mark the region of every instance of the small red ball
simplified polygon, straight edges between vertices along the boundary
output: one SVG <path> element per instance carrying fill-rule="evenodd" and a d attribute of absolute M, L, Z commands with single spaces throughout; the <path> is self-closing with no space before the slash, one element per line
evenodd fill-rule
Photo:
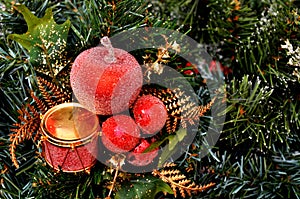
<path fill-rule="evenodd" d="M 107 137 L 108 136 L 102 135 L 101 138 L 102 143 L 105 147 L 105 148 L 114 153 L 124 153 L 129 151 L 127 150 L 125 150 L 118 147 L 110 141 Z"/>
<path fill-rule="evenodd" d="M 138 98 L 138 99 L 134 105 L 133 110 L 134 117 L 136 122 L 139 126 L 143 132 L 143 133 L 152 135 L 160 131 L 164 126 L 167 119 L 168 115 L 166 108 L 162 101 L 158 98 L 154 96 L 150 95 L 145 95 Z"/>
<path fill-rule="evenodd" d="M 128 155 L 127 159 L 130 164 L 137 166 L 145 166 L 151 163 L 158 154 L 158 149 L 155 149 L 146 153 L 142 153 L 150 146 L 151 146 L 151 143 L 145 139 L 142 139 L 141 143 L 136 147 L 134 148 L 133 152 Z"/>
<path fill-rule="evenodd" d="M 106 147 L 107 148 L 113 152 L 117 153 L 129 151 L 139 144 L 140 140 L 140 131 L 137 125 L 133 119 L 129 116 L 125 115 L 116 115 L 109 118 L 105 121 L 103 122 L 102 127 L 102 139 L 103 143 Z"/>

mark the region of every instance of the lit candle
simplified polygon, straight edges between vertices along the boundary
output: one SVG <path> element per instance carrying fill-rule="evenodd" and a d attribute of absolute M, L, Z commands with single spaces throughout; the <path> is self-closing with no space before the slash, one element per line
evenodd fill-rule
<path fill-rule="evenodd" d="M 100 127 L 97 115 L 85 109 L 84 107 L 77 103 L 66 103 L 55 106 L 46 112 L 42 119 L 41 126 L 44 138 L 43 145 L 43 155 L 48 164 L 56 170 L 61 170 L 65 172 L 76 172 L 84 170 L 88 170 L 96 163 L 97 143 L 97 138 Z"/>

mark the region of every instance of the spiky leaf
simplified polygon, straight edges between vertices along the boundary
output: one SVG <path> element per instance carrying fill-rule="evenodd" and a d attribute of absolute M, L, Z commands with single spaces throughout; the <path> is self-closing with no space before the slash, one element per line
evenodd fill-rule
<path fill-rule="evenodd" d="M 18 5 L 20 4 L 14 6 L 15 9 L 23 15 L 28 27 L 27 33 L 21 34 L 12 34 L 8 35 L 7 39 L 16 41 L 29 51 L 30 58 L 30 62 L 36 67 L 36 70 L 41 72 L 54 78 L 64 66 L 63 62 L 65 54 L 65 49 L 66 47 L 68 34 L 71 23 L 69 20 L 66 21 L 62 24 L 57 24 L 54 20 L 52 10 L 53 9 L 49 8 L 45 11 L 45 15 L 41 18 L 36 17 L 25 5 Z"/>
<path fill-rule="evenodd" d="M 118 199 L 124 198 L 141 199 L 154 199 L 156 195 L 160 192 L 172 194 L 173 194 L 173 192 L 169 185 L 161 180 L 150 176 L 147 178 L 143 178 L 138 180 L 132 181 L 129 183 L 123 185 L 120 190 L 116 193 L 115 198 Z"/>

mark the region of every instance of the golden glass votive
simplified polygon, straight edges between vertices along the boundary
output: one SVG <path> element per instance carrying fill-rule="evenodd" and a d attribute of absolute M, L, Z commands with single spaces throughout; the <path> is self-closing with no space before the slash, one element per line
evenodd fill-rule
<path fill-rule="evenodd" d="M 56 170 L 67 172 L 77 172 L 85 170 L 87 171 L 96 163 L 97 145 L 98 133 L 100 129 L 99 121 L 97 115 L 89 111 L 78 103 L 63 103 L 52 108 L 46 112 L 41 121 L 41 127 L 43 135 L 43 140 L 42 145 L 43 155 L 47 163 Z"/>

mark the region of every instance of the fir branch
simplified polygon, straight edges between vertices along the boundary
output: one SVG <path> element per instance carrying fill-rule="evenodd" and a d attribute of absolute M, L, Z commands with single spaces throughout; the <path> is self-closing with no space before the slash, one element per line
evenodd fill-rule
<path fill-rule="evenodd" d="M 193 193 L 197 193 L 202 192 L 214 186 L 216 184 L 214 183 L 210 183 L 206 185 L 202 186 L 203 185 L 197 185 L 189 179 L 177 169 L 172 169 L 170 168 L 176 166 L 176 164 L 172 163 L 167 163 L 162 170 L 156 170 L 156 169 L 151 173 L 155 176 L 157 176 L 165 182 L 170 184 L 171 187 L 174 193 L 174 197 L 176 198 L 177 196 L 177 192 L 178 190 L 180 194 L 184 199 L 186 196 L 186 192 L 190 197 Z"/>
<path fill-rule="evenodd" d="M 180 120 L 178 118 L 174 117 L 173 118 L 169 117 L 168 117 L 166 121 L 165 125 L 164 129 L 165 128 L 167 133 L 170 134 L 174 133 L 177 130 L 180 123 Z"/>
<path fill-rule="evenodd" d="M 195 104 L 191 103 L 190 103 L 185 106 L 183 106 L 182 111 L 183 113 L 181 117 L 182 125 L 185 129 L 187 125 L 186 121 L 193 125 L 195 124 L 195 121 L 198 121 L 200 116 L 201 117 L 204 116 L 211 108 L 216 98 L 215 96 L 209 103 L 205 105 L 195 106 Z"/>
<path fill-rule="evenodd" d="M 46 86 L 42 83 L 44 83 L 43 79 L 42 81 L 38 80 L 38 88 L 42 95 L 42 99 L 46 102 L 47 106 L 50 108 L 56 105 L 56 100 L 55 102 L 52 98 L 52 95 L 48 92 L 47 87 L 47 85 L 48 81 L 45 82 Z"/>
<path fill-rule="evenodd" d="M 24 107 L 22 109 L 17 112 L 21 113 L 19 117 L 20 121 L 19 123 L 15 123 L 14 126 L 17 127 L 10 130 L 15 133 L 10 134 L 10 151 L 11 159 L 16 168 L 19 168 L 19 164 L 17 160 L 16 154 L 16 150 L 17 146 L 18 145 L 26 140 L 27 140 L 31 139 L 34 133 L 36 133 L 39 128 L 40 120 L 40 115 L 38 111 L 32 106 L 28 104 Z"/>
<path fill-rule="evenodd" d="M 32 90 L 30 94 L 32 98 L 36 103 L 38 108 L 41 112 L 42 114 L 47 113 L 45 112 L 49 109 L 48 108 L 44 101 L 40 100 L 37 96 L 36 97 L 33 91 Z"/>
<path fill-rule="evenodd" d="M 70 101 L 70 97 L 68 93 L 64 91 L 61 87 L 57 86 L 55 83 L 48 80 L 44 78 L 40 77 L 37 78 L 38 83 L 38 87 L 42 95 L 42 99 L 37 101 L 39 101 L 39 106 L 44 109 L 46 105 L 49 108 L 61 103 Z M 40 101 L 45 101 L 42 103 L 40 103 Z"/>

